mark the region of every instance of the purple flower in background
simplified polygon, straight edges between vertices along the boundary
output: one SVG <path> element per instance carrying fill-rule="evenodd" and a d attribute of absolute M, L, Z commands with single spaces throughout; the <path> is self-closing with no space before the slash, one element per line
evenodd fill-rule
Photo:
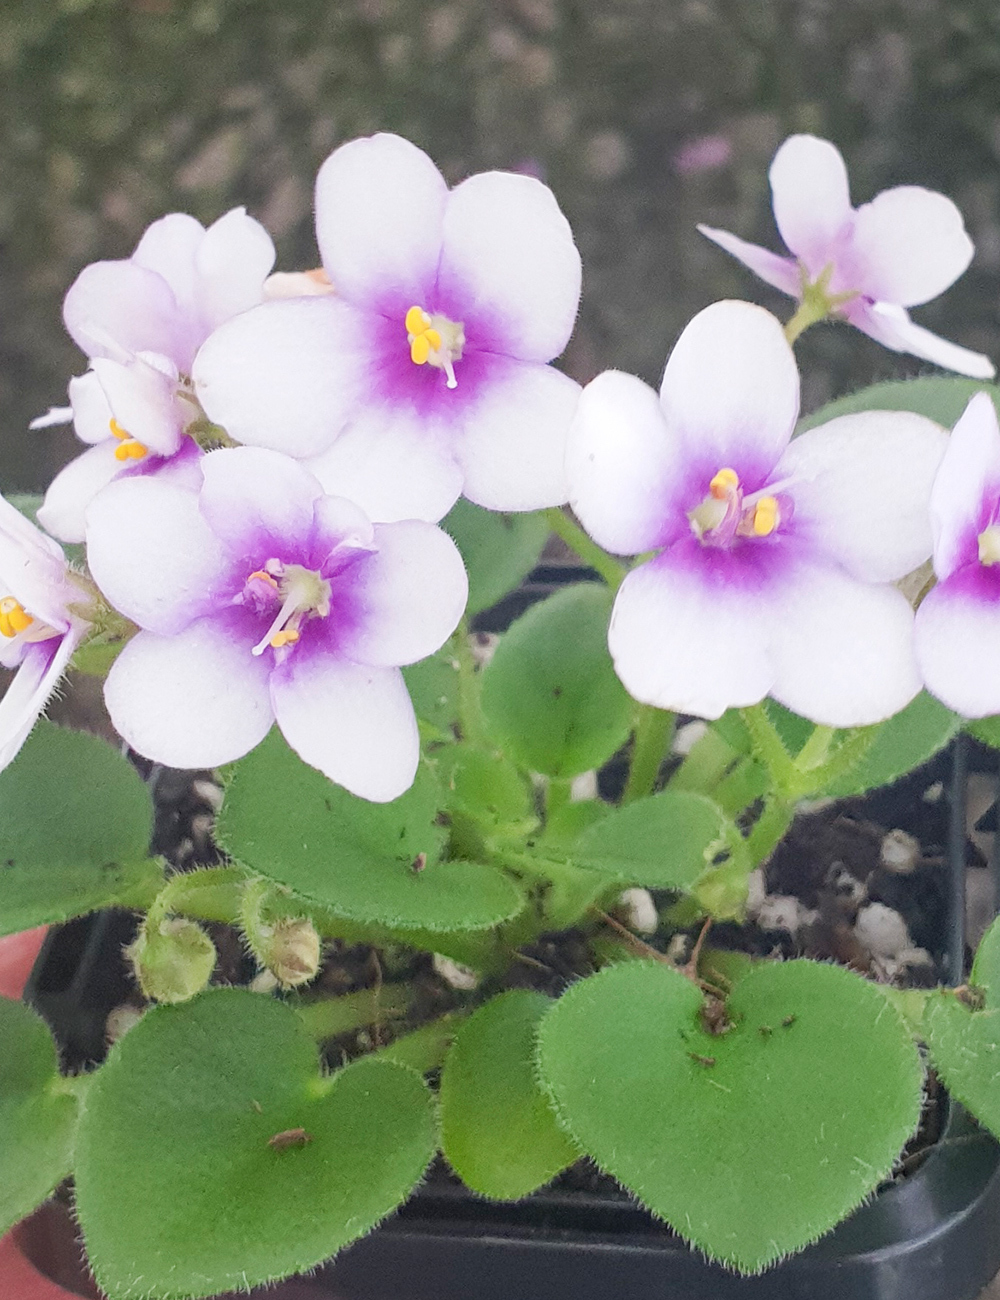
<path fill-rule="evenodd" d="M 954 429 L 931 494 L 931 515 L 934 538 L 933 563 L 938 582 L 921 603 L 915 619 L 915 645 L 918 663 L 927 688 L 950 708 L 970 718 L 1000 713 L 1000 435 L 996 411 L 987 392 L 973 396 Z"/>
<path fill-rule="evenodd" d="M 74 606 L 86 603 L 89 598 L 70 573 L 60 546 L 47 537 L 7 501 L 0 496 L 0 666 L 18 671 L 0 701 L 0 770 L 14 759 L 66 670 L 73 653 L 91 626 Z"/>
<path fill-rule="evenodd" d="M 399 668 L 435 652 L 455 628 L 466 604 L 467 577 L 456 547 L 438 527 L 418 520 L 376 526 L 350 501 L 327 495 L 313 475 L 291 458 L 263 449 L 239 448 L 211 452 L 199 461 L 204 483 L 199 494 L 157 476 L 120 478 L 95 498 L 88 512 L 87 545 L 91 572 L 109 601 L 142 629 L 114 661 L 104 691 L 112 721 L 130 746 L 149 757 L 177 767 L 209 767 L 241 757 L 263 739 L 275 721 L 299 756 L 354 793 L 376 802 L 394 799 L 412 784 L 419 752 L 415 715 Z"/>
<path fill-rule="evenodd" d="M 801 300 L 806 292 L 821 294 L 825 308 L 893 351 L 909 353 L 943 367 L 981 379 L 992 378 L 996 370 L 988 358 L 940 338 L 912 321 L 906 309 L 936 298 L 967 269 L 974 251 L 957 206 L 945 196 L 917 186 L 901 186 L 885 191 L 857 209 L 851 207 L 846 167 L 835 145 L 810 135 L 795 135 L 780 145 L 770 169 L 774 214 L 781 237 L 793 256 L 784 257 L 725 232 L 701 224 L 698 229 L 771 285 Z"/>
<path fill-rule="evenodd" d="M 626 555 L 655 551 L 654 557 L 628 573 L 617 595 L 609 631 L 609 647 L 622 683 L 641 702 L 713 719 L 732 706 L 755 704 L 768 694 L 811 720 L 833 726 L 866 725 L 902 709 L 921 687 L 912 651 L 912 609 L 891 584 L 926 560 L 932 546 L 926 502 L 946 444 L 946 434 L 928 419 L 903 412 L 874 412 L 842 417 L 790 441 L 798 413 L 799 383 L 793 354 L 775 317 L 747 303 L 721 301 L 700 312 L 684 330 L 667 364 L 659 396 L 638 378 L 606 371 L 584 389 L 571 433 L 568 460 L 572 506 L 589 533 L 607 550 Z"/>
<path fill-rule="evenodd" d="M 86 507 L 96 493 L 124 471 L 157 472 L 182 449 L 185 428 L 202 414 L 191 389 L 189 376 L 193 357 L 214 327 L 263 300 L 263 284 L 274 262 L 274 246 L 263 227 L 237 207 L 207 229 L 186 214 L 170 214 L 149 226 L 130 259 L 98 262 L 84 268 L 66 295 L 63 317 L 69 333 L 91 360 L 91 370 L 70 382 L 70 407 L 35 420 L 32 427 L 45 427 L 61 417 L 73 420 L 77 435 L 90 446 L 52 481 L 39 517 L 46 529 L 66 542 L 82 542 Z"/>
<path fill-rule="evenodd" d="M 379 135 L 344 144 L 321 167 L 315 194 L 318 244 L 334 295 L 272 301 L 222 326 L 202 348 L 193 367 L 197 394 L 207 414 L 240 443 L 271 447 L 307 461 L 328 490 L 359 502 L 373 519 L 441 518 L 461 493 L 491 509 L 530 510 L 565 502 L 564 444 L 580 386 L 546 364 L 563 351 L 571 333 L 580 296 L 580 260 L 568 225 L 549 189 L 529 176 L 495 172 L 473 176 L 451 191 L 427 154 L 395 135 Z"/>

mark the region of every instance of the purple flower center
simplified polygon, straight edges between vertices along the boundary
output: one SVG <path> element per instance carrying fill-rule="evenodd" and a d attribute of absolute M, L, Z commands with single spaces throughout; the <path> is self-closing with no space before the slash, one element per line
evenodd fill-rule
<path fill-rule="evenodd" d="M 461 359 L 466 340 L 463 323 L 453 321 L 440 314 L 428 314 L 421 306 L 415 305 L 410 307 L 405 316 L 405 324 L 412 362 L 417 365 L 429 364 L 446 372 L 448 389 L 454 389 L 458 386 L 453 363 Z"/>
<path fill-rule="evenodd" d="M 252 650 L 253 655 L 260 656 L 268 646 L 276 650 L 286 649 L 299 641 L 301 624 L 314 617 L 326 618 L 330 614 L 331 584 L 316 571 L 296 564 L 286 564 L 275 558 L 270 558 L 262 568 L 249 574 L 236 601 L 261 616 L 271 616 L 271 621 L 265 633 Z"/>

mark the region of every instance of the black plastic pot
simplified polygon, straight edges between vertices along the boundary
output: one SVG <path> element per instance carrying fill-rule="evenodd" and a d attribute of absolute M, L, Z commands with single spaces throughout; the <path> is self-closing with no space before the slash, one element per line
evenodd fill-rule
<path fill-rule="evenodd" d="M 817 1243 L 757 1277 L 739 1277 L 702 1257 L 623 1194 L 608 1197 L 549 1189 L 515 1205 L 489 1203 L 449 1183 L 430 1183 L 384 1225 L 299 1284 L 297 1293 L 347 1300 L 659 1300 L 973 1300 L 1000 1268 L 1000 1146 L 957 1107 L 953 1107 L 942 1139 L 915 1174 L 886 1189 Z M 128 995 L 129 984 L 119 951 L 135 930 L 132 915 L 113 911 L 76 921 L 50 933 L 24 995 L 50 1021 L 68 1064 L 78 1068 L 103 1056 L 105 1016 Z M 963 740 L 938 761 L 949 790 L 950 919 L 938 953 L 942 967 L 960 977 L 963 946 L 961 892 L 964 875 L 964 792 L 967 746 Z M 253 1293 L 280 1300 L 282 1287 Z"/>

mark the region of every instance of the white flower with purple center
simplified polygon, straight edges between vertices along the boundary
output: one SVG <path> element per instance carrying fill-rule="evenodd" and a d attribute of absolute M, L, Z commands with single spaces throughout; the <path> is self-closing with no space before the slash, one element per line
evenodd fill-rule
<path fill-rule="evenodd" d="M 947 441 L 944 432 L 924 417 L 900 412 L 875 412 L 842 417 L 791 440 L 798 413 L 799 383 L 794 357 L 777 320 L 762 309 L 741 302 L 720 302 L 699 313 L 684 330 L 667 364 L 659 396 L 638 378 L 607 371 L 585 388 L 571 433 L 568 461 L 572 507 L 595 541 L 616 554 L 657 553 L 626 575 L 616 598 L 608 641 L 618 674 L 632 696 L 645 703 L 714 719 L 731 706 L 755 704 L 769 694 L 804 717 L 832 726 L 866 725 L 902 709 L 921 687 L 912 650 L 912 609 L 892 583 L 922 564 L 931 550 L 928 496 Z"/>
<path fill-rule="evenodd" d="M 264 449 L 237 448 L 209 453 L 200 463 L 204 483 L 199 494 L 155 476 L 118 479 L 95 498 L 88 512 L 87 549 L 92 575 L 112 605 L 142 629 L 115 659 L 104 692 L 113 724 L 133 748 L 150 758 L 181 768 L 210 767 L 238 758 L 262 741 L 274 721 L 302 759 L 356 794 L 376 802 L 394 799 L 411 785 L 420 752 L 413 709 L 399 667 L 433 654 L 454 630 L 466 604 L 468 578 L 452 540 L 435 525 L 416 520 L 374 526 L 355 504 L 326 494 L 314 476 L 292 459 Z"/>
<path fill-rule="evenodd" d="M 528 176 L 496 172 L 475 175 L 451 190 L 426 154 L 398 136 L 379 135 L 343 145 L 321 167 L 316 188 L 316 235 L 333 294 L 271 301 L 221 327 L 200 351 L 193 368 L 197 394 L 207 414 L 240 443 L 271 447 L 307 461 L 328 490 L 358 501 L 373 519 L 442 518 L 461 493 L 492 510 L 530 510 L 565 502 L 565 439 L 580 386 L 547 364 L 564 350 L 576 318 L 582 270 L 569 226 L 547 186 Z"/>
<path fill-rule="evenodd" d="M 274 246 L 263 227 L 237 207 L 206 229 L 188 214 L 170 214 L 149 226 L 130 259 L 97 262 L 83 269 L 66 295 L 63 318 L 70 335 L 91 360 L 91 370 L 69 382 L 70 407 L 39 418 L 32 427 L 45 427 L 61 416 L 73 420 L 77 435 L 90 446 L 53 479 L 39 517 L 52 534 L 67 542 L 82 542 L 86 507 L 99 490 L 123 472 L 158 473 L 169 459 L 188 446 L 182 437 L 189 424 L 202 415 L 190 385 L 190 369 L 198 348 L 220 323 L 262 301 L 264 282 L 274 262 Z"/>
<path fill-rule="evenodd" d="M 957 207 L 947 197 L 918 186 L 901 186 L 885 191 L 857 209 L 851 206 L 846 168 L 842 156 L 832 143 L 809 135 L 794 135 L 783 143 L 776 154 L 769 172 L 777 227 L 792 257 L 781 256 L 724 231 L 701 225 L 699 230 L 774 287 L 800 300 L 808 293 L 814 295 L 821 310 L 847 321 L 892 351 L 908 353 L 975 378 L 992 379 L 996 369 L 987 357 L 946 341 L 910 320 L 907 310 L 939 296 L 968 268 L 974 250 Z"/>
<path fill-rule="evenodd" d="M 88 593 L 75 581 L 59 545 L 47 537 L 6 500 L 0 496 L 0 667 L 18 670 L 0 701 L 0 770 L 14 759 L 66 670 L 72 655 L 91 626 L 77 608 L 89 603 Z"/>
<path fill-rule="evenodd" d="M 988 393 L 974 395 L 954 429 L 931 494 L 931 514 L 934 537 L 933 563 L 938 582 L 919 605 L 915 626 L 915 642 L 918 664 L 928 689 L 953 711 L 976 718 L 1000 713 L 1000 435 L 996 411 Z"/>

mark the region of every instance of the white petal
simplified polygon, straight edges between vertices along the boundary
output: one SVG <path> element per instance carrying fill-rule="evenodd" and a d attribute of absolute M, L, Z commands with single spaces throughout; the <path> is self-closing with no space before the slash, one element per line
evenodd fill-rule
<path fill-rule="evenodd" d="M 616 597 L 609 630 L 609 647 L 618 675 L 631 694 L 641 702 L 702 717 L 716 719 L 728 708 L 757 703 L 768 693 L 774 678 L 768 651 L 773 599 L 766 584 L 745 583 L 737 570 L 728 568 L 729 556 L 685 540 L 627 575 Z"/>
<path fill-rule="evenodd" d="M 43 503 L 37 513 L 38 522 L 51 534 L 65 543 L 83 543 L 86 533 L 86 511 L 94 497 L 124 470 L 126 464 L 116 458 L 115 453 L 118 443 L 109 437 L 103 442 L 90 447 L 71 461 L 55 477 L 47 489 Z"/>
<path fill-rule="evenodd" d="M 69 627 L 68 602 L 81 599 L 81 591 L 69 578 L 65 559 L 61 547 L 37 528 L 4 498 L 0 496 L 0 594 L 13 596 L 31 616 L 52 628 L 63 631 Z"/>
<path fill-rule="evenodd" d="M 419 740 L 413 709 L 399 669 L 358 665 L 321 655 L 306 659 L 294 654 L 272 675 L 271 688 L 275 716 L 287 741 L 300 757 L 354 794 L 375 802 L 389 802 L 405 792 L 413 782 L 419 757 Z"/>
<path fill-rule="evenodd" d="M 448 195 L 438 285 L 441 301 L 469 302 L 475 318 L 488 322 L 491 333 L 500 340 L 490 348 L 527 361 L 547 362 L 561 353 L 570 337 L 578 308 L 581 285 L 581 261 L 568 223 L 549 188 L 530 176 L 495 172 L 476 175 L 462 183 Z M 467 321 L 466 335 L 474 347 L 474 332 Z"/>
<path fill-rule="evenodd" d="M 47 412 L 29 421 L 28 428 L 33 431 L 66 424 L 73 422 L 74 414 L 72 405 L 59 407 L 49 407 Z"/>
<path fill-rule="evenodd" d="M 783 257 L 757 245 L 749 243 L 726 231 L 699 224 L 696 229 L 749 268 L 765 282 L 794 297 L 799 297 L 801 293 L 801 277 L 795 258 Z"/>
<path fill-rule="evenodd" d="M 918 305 L 938 296 L 966 270 L 975 251 L 956 205 L 943 195 L 919 187 L 905 186 L 887 190 L 857 210 L 848 253 L 857 282 L 854 287 L 870 298 L 908 307 Z"/>
<path fill-rule="evenodd" d="M 169 456 L 179 449 L 182 427 L 182 417 L 177 398 L 177 373 L 167 374 L 141 357 L 137 357 L 127 365 L 105 358 L 95 358 L 92 364 L 118 425 L 134 438 L 158 455 Z"/>
<path fill-rule="evenodd" d="M 387 522 L 413 518 L 436 522 L 445 516 L 462 493 L 463 475 L 453 452 L 454 435 L 451 426 L 435 424 L 405 407 L 383 404 L 366 406 L 325 452 L 302 462 L 318 478 L 327 492 L 354 500 L 371 519 Z"/>
<path fill-rule="evenodd" d="M 144 631 L 131 640 L 112 665 L 105 686 L 105 699 L 114 727 L 133 749 L 144 756 L 176 768 L 211 767 L 237 759 L 258 744 L 269 731 L 273 718 L 268 689 L 268 666 L 261 657 L 253 657 L 249 647 L 230 637 L 222 622 L 203 618 L 175 636 L 163 637 Z"/>
<path fill-rule="evenodd" d="M 323 493 L 319 481 L 296 461 L 279 453 L 259 448 L 238 447 L 210 452 L 200 462 L 204 485 L 200 497 L 201 513 L 215 537 L 230 551 L 245 553 L 271 547 L 267 557 L 260 555 L 260 562 L 283 549 L 286 544 L 307 544 L 312 530 L 314 504 Z"/>
<path fill-rule="evenodd" d="M 93 499 L 87 513 L 87 554 L 92 577 L 113 606 L 144 629 L 167 635 L 178 632 L 215 607 L 229 560 L 201 513 L 196 494 L 154 477 L 129 477 L 113 482 Z"/>
<path fill-rule="evenodd" d="M 262 301 L 264 281 L 274 264 L 275 252 L 272 240 L 262 225 L 247 215 L 244 208 L 239 207 L 230 211 L 208 228 L 196 251 L 197 297 L 200 316 L 209 330 Z"/>
<path fill-rule="evenodd" d="M 181 213 L 171 213 L 152 223 L 145 231 L 130 260 L 136 265 L 157 273 L 170 287 L 181 310 L 190 318 L 197 313 L 197 298 L 195 261 L 198 248 L 205 236 L 205 229 L 193 216 Z"/>
<path fill-rule="evenodd" d="M 864 582 L 893 582 L 923 563 L 930 556 L 932 540 L 929 513 L 931 487 L 948 443 L 947 433 L 932 421 L 908 411 L 864 412 L 840 417 L 794 438 L 774 470 L 776 480 L 793 479 L 788 491 L 794 502 L 793 529 Z"/>
<path fill-rule="evenodd" d="M 989 394 L 984 392 L 973 396 L 954 428 L 933 487 L 930 500 L 931 522 L 934 538 L 934 568 L 939 579 L 946 579 L 960 565 L 978 561 L 977 535 L 992 521 L 992 515 L 1000 496 L 1000 429 L 995 408 Z"/>
<path fill-rule="evenodd" d="M 329 297 L 274 300 L 235 317 L 214 332 L 199 351 L 192 370 L 198 397 L 210 418 L 224 427 L 232 438 L 244 444 L 267 447 L 298 457 L 313 456 L 327 449 L 360 404 L 365 391 L 367 358 L 359 348 L 359 316 L 343 303 Z"/>
<path fill-rule="evenodd" d="M 784 243 L 807 267 L 812 277 L 817 276 L 833 258 L 838 238 L 844 231 L 852 216 L 846 167 L 838 150 L 831 142 L 807 135 L 795 135 L 785 141 L 774 156 L 769 173 L 775 218 Z"/>
<path fill-rule="evenodd" d="M 918 608 L 915 623 L 915 647 L 918 664 L 928 690 L 948 707 L 965 716 L 975 718 L 1000 714 L 1000 655 L 996 652 L 1000 641 L 1000 582 L 995 574 L 977 563 L 958 571 L 932 589 Z"/>
<path fill-rule="evenodd" d="M 921 684 L 914 657 L 912 632 L 913 614 L 907 600 L 893 587 L 862 584 L 836 568 L 805 564 L 784 590 L 772 631 L 772 649 L 777 677 L 771 695 L 789 708 L 816 723 L 837 727 L 866 725 L 881 721 L 901 710 L 918 692 Z"/>
<path fill-rule="evenodd" d="M 845 305 L 842 312 L 854 326 L 891 350 L 917 356 L 944 368 L 979 379 L 988 380 L 994 377 L 996 370 L 989 358 L 943 339 L 912 321 L 904 308 L 883 302 L 867 303 L 859 299 Z"/>
<path fill-rule="evenodd" d="M 170 357 L 185 370 L 193 355 L 172 289 L 160 275 L 132 262 L 123 260 L 93 263 L 83 269 L 66 295 L 63 311 L 64 321 L 72 338 L 88 356 L 111 356 L 121 360 L 120 349 L 133 353 L 145 350 L 156 351 Z"/>
<path fill-rule="evenodd" d="M 355 303 L 406 312 L 409 306 L 426 304 L 436 279 L 447 193 L 446 183 L 431 159 L 422 151 L 397 135 L 381 134 L 349 142 L 335 151 L 321 167 L 316 184 L 316 230 L 323 261 L 338 294 Z"/>
<path fill-rule="evenodd" d="M 534 510 L 566 503 L 569 493 L 565 463 L 569 428 L 582 391 L 577 383 L 551 366 L 513 360 L 506 365 L 496 364 L 488 384 L 484 382 L 476 402 L 462 414 L 463 427 L 454 450 L 464 473 L 464 496 L 487 509 L 503 511 Z"/>
<path fill-rule="evenodd" d="M 75 432 L 82 441 L 92 445 L 107 441 L 111 434 L 110 422 L 113 416 L 109 402 L 97 373 L 92 368 L 83 375 L 72 378 L 68 386 Z"/>
<path fill-rule="evenodd" d="M 705 308 L 686 326 L 667 362 L 660 393 L 669 428 L 680 437 L 686 459 L 704 468 L 707 482 L 718 469 L 731 466 L 755 490 L 775 464 L 789 440 L 799 409 L 799 379 L 794 356 L 777 319 L 763 309 L 744 302 L 722 301 Z"/>
<path fill-rule="evenodd" d="M 60 638 L 55 647 L 49 642 L 35 643 L 28 648 L 17 672 L 0 701 L 0 770 L 4 769 L 16 756 L 67 668 L 70 659 L 81 638 L 80 630 L 76 629 Z"/>
<path fill-rule="evenodd" d="M 413 663 L 435 652 L 454 631 L 465 608 L 468 595 L 468 581 L 462 559 L 452 539 L 440 529 L 421 520 L 375 525 L 375 551 L 360 562 L 352 579 L 352 596 L 362 613 L 360 624 L 342 639 L 343 653 L 359 663 L 392 666 Z"/>
<path fill-rule="evenodd" d="M 617 554 L 634 555 L 671 541 L 670 524 L 676 524 L 677 513 L 673 508 L 678 450 L 675 438 L 669 433 L 656 392 L 636 377 L 609 370 L 584 387 L 569 434 L 567 461 L 570 505 L 591 536 L 604 548 Z"/>

